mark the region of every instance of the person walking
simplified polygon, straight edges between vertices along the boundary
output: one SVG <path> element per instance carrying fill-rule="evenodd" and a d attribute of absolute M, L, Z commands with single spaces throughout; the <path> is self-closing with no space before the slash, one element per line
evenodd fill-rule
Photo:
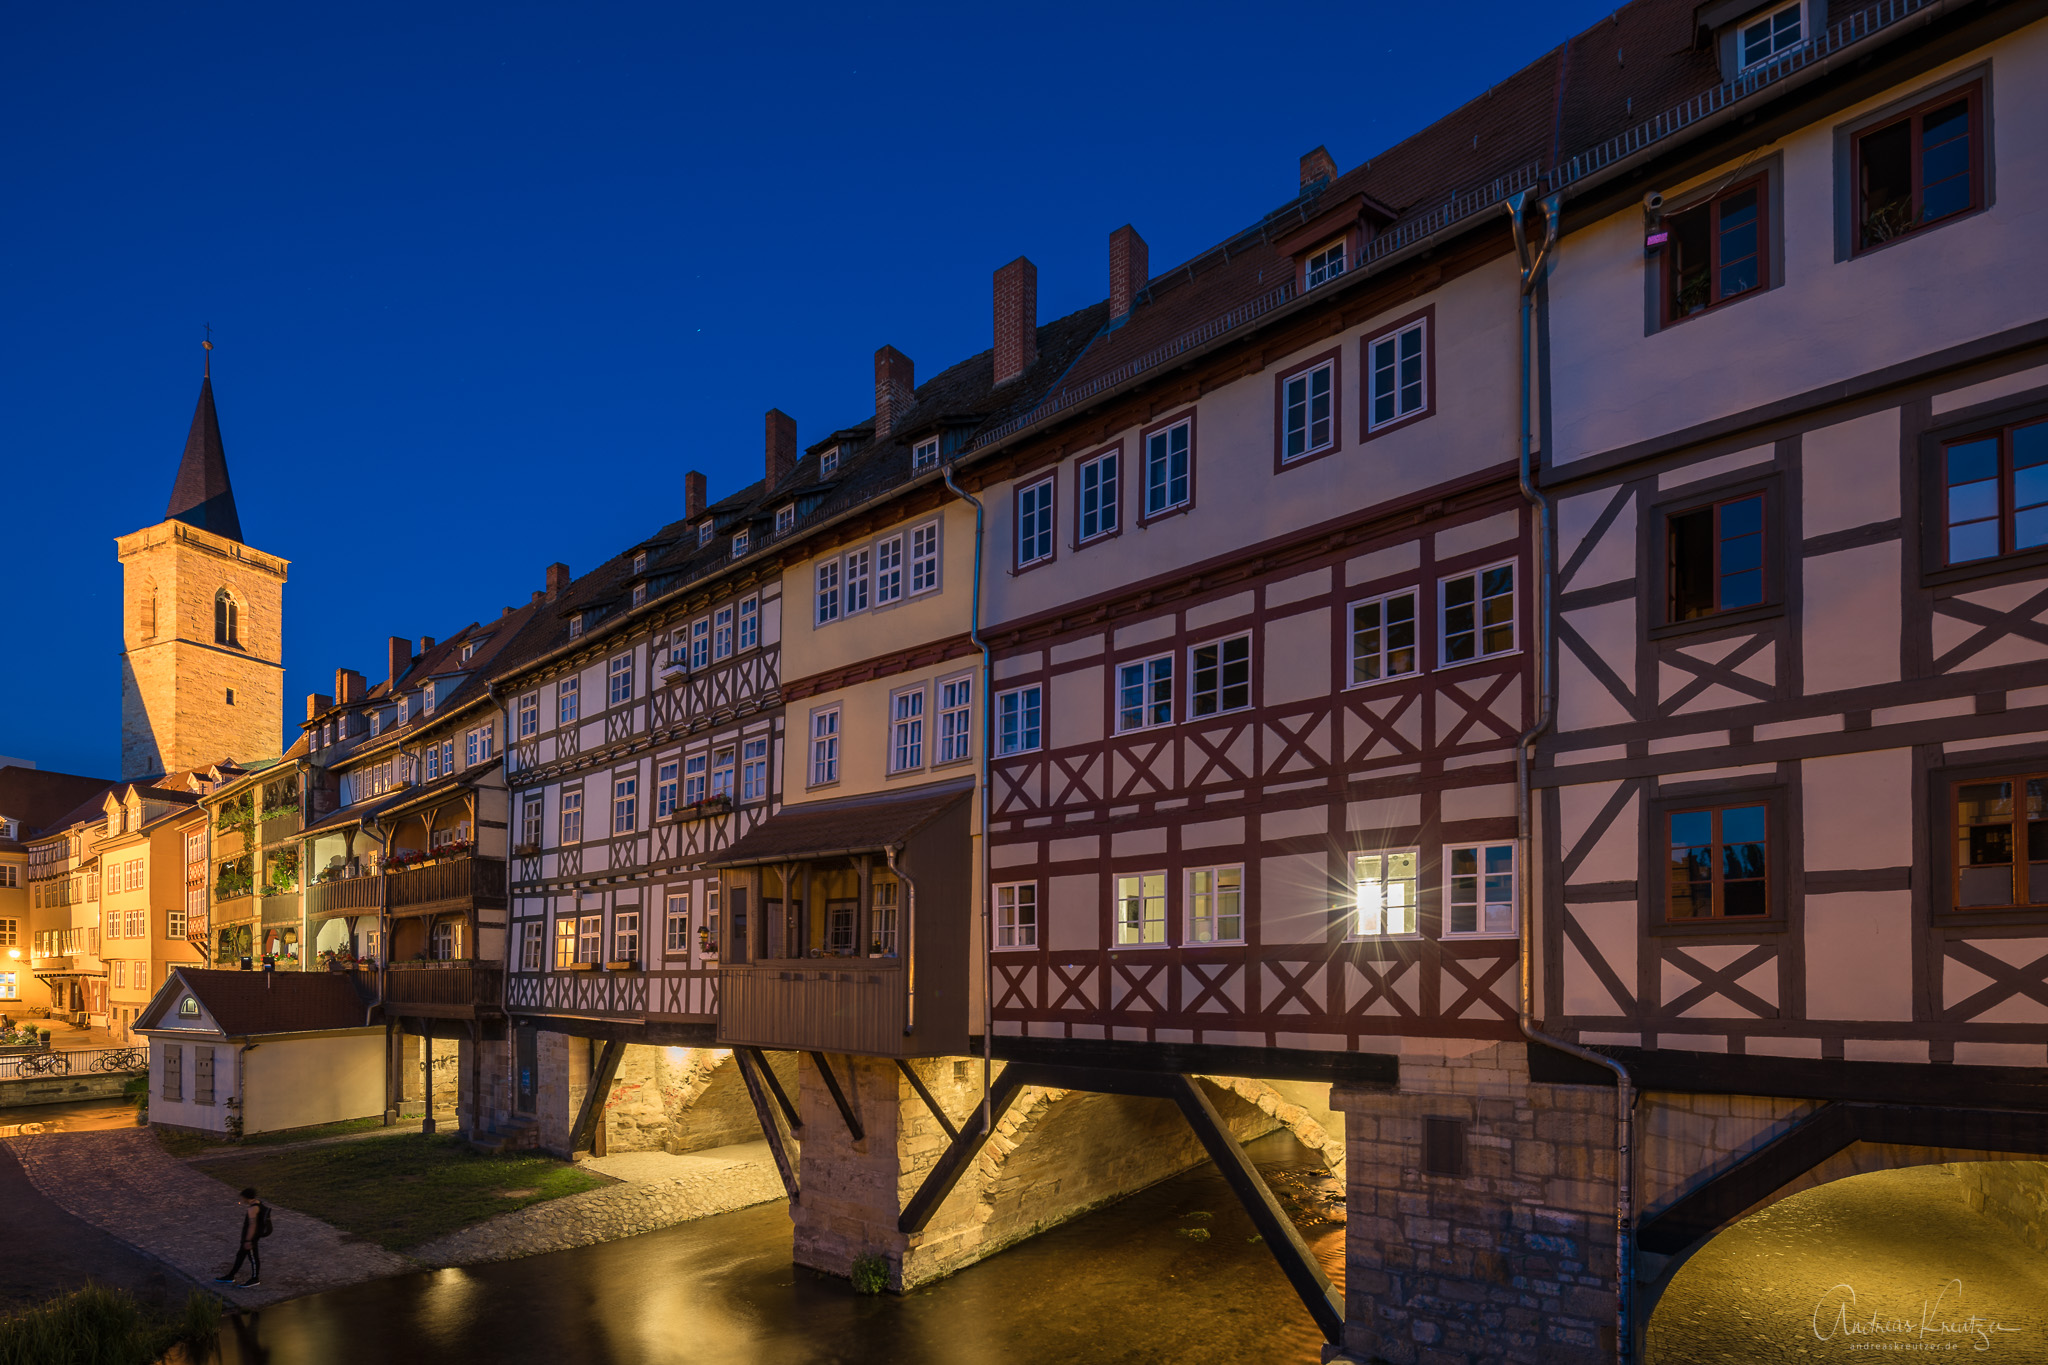
<path fill-rule="evenodd" d="M 252 1287 L 260 1285 L 260 1241 L 273 1230 L 270 1208 L 260 1200 L 254 1188 L 244 1188 L 239 1195 L 244 1208 L 238 1252 L 231 1267 L 225 1275 L 215 1277 L 215 1283 L 233 1283 L 245 1260 L 249 1266 L 249 1277 L 239 1282 L 238 1287 Z"/>

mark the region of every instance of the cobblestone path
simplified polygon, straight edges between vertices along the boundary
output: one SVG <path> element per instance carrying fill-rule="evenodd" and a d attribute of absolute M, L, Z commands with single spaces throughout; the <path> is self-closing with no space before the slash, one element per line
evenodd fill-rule
<path fill-rule="evenodd" d="M 218 1288 L 230 1302 L 251 1307 L 418 1268 L 417 1263 L 298 1212 L 273 1206 L 274 1235 L 263 1243 L 264 1275 L 260 1288 L 247 1289 L 209 1284 L 232 1261 L 242 1208 L 234 1190 L 164 1153 L 147 1129 L 17 1137 L 6 1141 L 35 1190 L 59 1207 L 211 1288 Z"/>

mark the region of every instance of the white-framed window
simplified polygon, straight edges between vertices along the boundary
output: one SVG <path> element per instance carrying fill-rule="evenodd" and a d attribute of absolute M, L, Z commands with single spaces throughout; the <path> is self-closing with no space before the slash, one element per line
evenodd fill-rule
<path fill-rule="evenodd" d="M 1514 563 L 1509 562 L 1440 580 L 1439 590 L 1441 617 L 1441 662 L 1449 664 L 1511 653 L 1517 648 Z"/>
<path fill-rule="evenodd" d="M 734 654 L 734 607 L 728 606 L 719 609 L 714 613 L 713 642 L 713 658 L 722 660 Z"/>
<path fill-rule="evenodd" d="M 166 911 L 165 938 L 171 940 L 181 940 L 187 937 L 189 920 L 195 913 L 204 914 L 205 889 L 202 885 L 187 889 L 185 906 L 174 906 Z"/>
<path fill-rule="evenodd" d="M 488 762 L 495 754 L 495 721 L 485 723 L 474 731 L 476 742 L 477 762 Z"/>
<path fill-rule="evenodd" d="M 963 761 L 971 757 L 973 683 L 969 675 L 938 682 L 937 708 L 939 748 L 937 763 L 944 764 Z"/>
<path fill-rule="evenodd" d="M 1444 936 L 1503 936 L 1516 933 L 1516 845 L 1511 842 L 1448 846 L 1445 850 Z"/>
<path fill-rule="evenodd" d="M 424 751 L 424 780 L 429 781 L 435 780 L 441 775 L 440 758 L 440 749 L 438 745 L 428 745 Z"/>
<path fill-rule="evenodd" d="M 1148 518 L 1162 515 L 1189 504 L 1192 496 L 1192 418 L 1185 418 L 1146 436 L 1144 510 Z"/>
<path fill-rule="evenodd" d="M 1408 848 L 1357 854 L 1353 859 L 1354 899 L 1352 909 L 1351 937 L 1401 936 L 1417 934 L 1418 849 Z"/>
<path fill-rule="evenodd" d="M 584 630 L 588 613 L 579 612 L 569 618 L 569 634 L 572 639 L 580 637 Z"/>
<path fill-rule="evenodd" d="M 686 756 L 684 763 L 684 802 L 690 805 L 699 805 L 707 798 L 709 758 L 708 752 Z"/>
<path fill-rule="evenodd" d="M 601 961 L 602 914 L 584 914 L 578 919 L 578 940 L 576 961 L 583 963 L 596 963 Z"/>
<path fill-rule="evenodd" d="M 608 665 L 608 705 L 617 705 L 633 697 L 633 655 L 627 654 L 613 658 Z"/>
<path fill-rule="evenodd" d="M 873 599 L 876 606 L 885 606 L 902 599 L 904 595 L 904 579 L 903 570 L 904 540 L 899 534 L 877 542 L 874 549 Z"/>
<path fill-rule="evenodd" d="M 909 592 L 914 595 L 934 590 L 939 586 L 938 523 L 934 521 L 912 529 L 910 536 L 910 579 Z"/>
<path fill-rule="evenodd" d="M 712 751 L 711 795 L 731 801 L 734 791 L 737 749 L 732 746 L 724 746 Z"/>
<path fill-rule="evenodd" d="M 474 766 L 479 760 L 479 730 L 473 728 L 465 732 L 464 753 L 464 767 Z"/>
<path fill-rule="evenodd" d="M 395 709 L 396 723 L 401 726 L 407 723 L 409 712 L 410 697 L 402 693 L 395 696 Z"/>
<path fill-rule="evenodd" d="M 703 918 L 704 937 L 703 956 L 716 958 L 719 954 L 720 916 L 721 892 L 715 880 L 705 886 L 705 914 Z"/>
<path fill-rule="evenodd" d="M 741 800 L 751 802 L 766 800 L 768 788 L 768 760 L 770 744 L 767 736 L 743 740 L 741 758 Z"/>
<path fill-rule="evenodd" d="M 435 681 L 430 680 L 425 685 L 422 692 L 422 715 L 432 715 L 436 704 L 437 685 Z"/>
<path fill-rule="evenodd" d="M 679 793 L 679 761 L 673 760 L 657 765 L 657 818 L 664 818 L 674 814 L 677 806 Z"/>
<path fill-rule="evenodd" d="M 1241 865 L 1190 869 L 1186 873 L 1186 943 L 1234 943 L 1243 941 L 1243 869 Z"/>
<path fill-rule="evenodd" d="M 869 946 L 870 954 L 880 956 L 895 956 L 897 951 L 897 935 L 899 916 L 900 884 L 892 878 L 877 878 L 872 885 L 872 936 Z"/>
<path fill-rule="evenodd" d="M 574 915 L 563 915 L 555 920 L 555 954 L 554 965 L 557 970 L 565 970 L 573 966 L 577 959 L 579 921 Z"/>
<path fill-rule="evenodd" d="M 693 670 L 701 670 L 707 667 L 710 659 L 710 624 L 708 618 L 701 618 L 691 624 L 690 633 L 690 665 Z"/>
<path fill-rule="evenodd" d="M 613 917 L 613 961 L 638 962 L 640 949 L 640 912 L 635 910 L 615 910 Z"/>
<path fill-rule="evenodd" d="M 890 700 L 891 720 L 890 768 L 893 773 L 920 769 L 924 764 L 924 724 L 925 690 L 920 687 L 893 694 Z"/>
<path fill-rule="evenodd" d="M 1420 319 L 1371 341 L 1369 347 L 1368 426 L 1375 429 L 1423 412 L 1428 406 L 1428 392 L 1426 319 Z"/>
<path fill-rule="evenodd" d="M 865 548 L 848 553 L 845 558 L 843 577 L 844 611 L 848 615 L 864 610 L 869 606 L 871 551 Z"/>
<path fill-rule="evenodd" d="M 912 467 L 914 473 L 936 468 L 939 462 L 940 442 L 938 437 L 915 443 L 913 448 Z"/>
<path fill-rule="evenodd" d="M 1343 274 L 1346 267 L 1346 243 L 1342 238 L 1311 254 L 1306 261 L 1305 276 L 1305 288 L 1314 288 Z"/>
<path fill-rule="evenodd" d="M 529 795 L 523 799 L 520 838 L 521 845 L 538 850 L 542 840 L 543 800 L 540 795 Z"/>
<path fill-rule="evenodd" d="M 823 452 L 820 459 L 820 467 L 821 477 L 831 477 L 836 473 L 840 463 L 841 454 L 839 447 L 835 446 Z"/>
<path fill-rule="evenodd" d="M 1167 875 L 1164 871 L 1121 875 L 1117 879 L 1116 933 L 1118 946 L 1157 946 L 1166 943 L 1166 893 Z"/>
<path fill-rule="evenodd" d="M 368 714 L 369 728 L 369 735 L 374 738 L 381 734 L 382 724 L 382 709 L 371 709 Z"/>
<path fill-rule="evenodd" d="M 1118 670 L 1117 731 L 1125 732 L 1171 724 L 1173 716 L 1173 656 L 1169 654 L 1121 665 Z"/>
<path fill-rule="evenodd" d="M 560 843 L 566 845 L 580 842 L 582 837 L 582 810 L 583 792 L 578 789 L 563 792 L 561 798 L 560 827 Z"/>
<path fill-rule="evenodd" d="M 1017 554 L 1015 563 L 1020 568 L 1052 559 L 1054 555 L 1054 517 L 1055 479 L 1049 476 L 1018 490 L 1016 513 Z"/>
<path fill-rule="evenodd" d="M 740 602 L 738 609 L 738 648 L 743 650 L 755 647 L 759 642 L 759 597 L 748 597 Z"/>
<path fill-rule="evenodd" d="M 441 766 L 443 774 L 452 774 L 455 770 L 455 742 L 452 737 L 443 741 L 440 746 L 441 758 Z"/>
<path fill-rule="evenodd" d="M 996 698 L 996 746 L 999 756 L 1035 751 L 1042 746 L 1042 686 L 1034 684 L 999 693 Z"/>
<path fill-rule="evenodd" d="M 643 582 L 637 582 L 632 586 L 631 599 L 632 606 L 637 607 L 645 603 L 647 596 L 647 585 Z"/>
<path fill-rule="evenodd" d="M 519 698 L 517 705 L 517 716 L 518 736 L 523 739 L 535 736 L 538 730 L 538 694 L 528 694 Z"/>
<path fill-rule="evenodd" d="M 817 563 L 815 570 L 815 617 L 817 625 L 823 625 L 838 619 L 840 615 L 840 580 L 841 564 L 836 558 Z"/>
<path fill-rule="evenodd" d="M 126 988 L 126 962 L 121 960 L 117 960 L 112 964 L 113 972 L 112 985 L 118 988 Z"/>
<path fill-rule="evenodd" d="M 18 918 L 0 918 L 0 948 L 18 946 L 20 940 Z M 17 883 L 10 879 L 4 884 L 12 886 Z M 15 870 L 10 866 L 5 870 L 10 873 Z"/>
<path fill-rule="evenodd" d="M 634 554 L 632 561 L 632 573 L 637 574 L 644 573 L 647 563 L 647 555 L 645 551 L 639 551 Z"/>
<path fill-rule="evenodd" d="M 1335 360 L 1330 360 L 1286 379 L 1283 385 L 1283 461 L 1298 459 L 1330 449 L 1336 444 L 1335 399 Z"/>
<path fill-rule="evenodd" d="M 571 677 L 558 681 L 558 723 L 565 724 L 572 723 L 578 720 L 580 712 L 580 677 Z"/>
<path fill-rule="evenodd" d="M 750 531 L 745 528 L 734 531 L 731 542 L 731 558 L 736 559 L 743 557 L 749 552 L 750 544 Z"/>
<path fill-rule="evenodd" d="M 1190 652 L 1190 716 L 1196 718 L 1250 708 L 1251 636 L 1247 633 L 1193 647 Z"/>
<path fill-rule="evenodd" d="M 1801 0 L 1793 2 L 1760 15 L 1742 24 L 1738 29 L 1739 65 L 1745 69 L 1761 64 L 1803 45 L 1804 37 L 1802 6 Z"/>
<path fill-rule="evenodd" d="M 713 522 L 707 520 L 699 524 L 697 544 L 699 548 L 709 544 L 715 533 Z"/>
<path fill-rule="evenodd" d="M 436 961 L 454 961 L 460 954 L 458 924 L 444 920 L 434 924 L 430 930 L 429 947 L 429 958 Z"/>
<path fill-rule="evenodd" d="M 637 814 L 637 776 L 615 777 L 614 784 L 613 813 L 613 830 L 615 834 L 631 832 L 636 828 Z"/>
<path fill-rule="evenodd" d="M 526 973 L 537 973 L 542 970 L 546 928 L 542 921 L 522 925 L 520 969 Z"/>
<path fill-rule="evenodd" d="M 775 514 L 775 534 L 779 536 L 786 534 L 794 529 L 794 525 L 796 518 L 796 509 L 794 504 L 788 504 L 778 509 Z"/>
<path fill-rule="evenodd" d="M 837 782 L 839 774 L 839 757 L 841 709 L 838 704 L 811 712 L 810 731 L 810 785 L 820 785 Z"/>
<path fill-rule="evenodd" d="M 1077 543 L 1084 543 L 1116 532 L 1120 526 L 1120 449 L 1111 449 L 1077 466 Z"/>
<path fill-rule="evenodd" d="M 996 948 L 1034 948 L 1038 941 L 1038 887 L 1036 882 L 995 885 Z"/>
<path fill-rule="evenodd" d="M 1419 671 L 1417 591 L 1412 588 L 1351 604 L 1350 613 L 1350 684 L 1357 685 L 1411 675 Z"/>
<path fill-rule="evenodd" d="M 665 902 L 665 926 L 664 949 L 666 956 L 687 956 L 689 948 L 690 897 L 687 891 L 668 893 Z"/>

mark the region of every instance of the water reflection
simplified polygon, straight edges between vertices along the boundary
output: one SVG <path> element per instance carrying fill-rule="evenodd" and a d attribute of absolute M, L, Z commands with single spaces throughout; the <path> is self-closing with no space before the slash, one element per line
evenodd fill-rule
<path fill-rule="evenodd" d="M 802 1365 L 1030 1365 L 1034 1362 L 1316 1362 L 1321 1338 L 1220 1176 L 1205 1165 L 907 1296 L 857 1297 L 846 1282 L 791 1266 L 789 1218 L 778 1202 L 623 1241 L 456 1271 L 428 1272 L 317 1295 L 271 1307 L 222 1337 L 222 1365 L 345 1365 L 415 1358 L 428 1346 L 451 1361 L 609 1365 L 774 1361 Z M 1328 1271 L 1341 1271 L 1342 1223 L 1318 1219 L 1314 1182 L 1288 1173 L 1313 1169 L 1317 1159 L 1284 1133 L 1250 1144 Z"/>

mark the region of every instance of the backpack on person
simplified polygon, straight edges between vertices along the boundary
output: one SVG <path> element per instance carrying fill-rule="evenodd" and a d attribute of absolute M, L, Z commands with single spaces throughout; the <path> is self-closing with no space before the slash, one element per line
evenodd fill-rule
<path fill-rule="evenodd" d="M 254 1237 L 259 1240 L 271 1236 L 273 1229 L 271 1210 L 267 1203 L 259 1202 L 257 1206 L 257 1213 Z"/>

